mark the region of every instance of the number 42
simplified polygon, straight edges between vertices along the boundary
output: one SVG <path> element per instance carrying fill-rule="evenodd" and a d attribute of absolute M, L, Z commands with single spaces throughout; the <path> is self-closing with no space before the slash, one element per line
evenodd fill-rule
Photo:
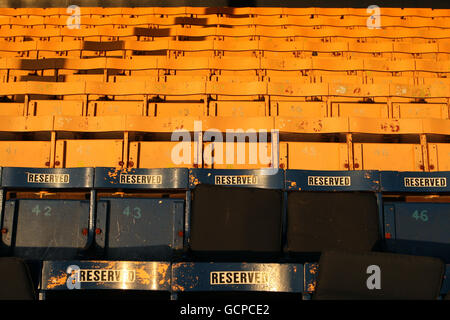
<path fill-rule="evenodd" d="M 47 206 L 45 206 L 44 209 L 44 216 L 51 216 L 51 207 Z M 32 210 L 33 214 L 34 212 L 37 217 L 41 212 L 39 205 L 36 205 Z"/>

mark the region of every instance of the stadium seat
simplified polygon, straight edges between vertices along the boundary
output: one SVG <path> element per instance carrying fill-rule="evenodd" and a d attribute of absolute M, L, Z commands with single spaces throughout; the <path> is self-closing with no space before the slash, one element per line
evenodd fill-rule
<path fill-rule="evenodd" d="M 406 300 L 434 300 L 438 298 L 445 268 L 442 261 L 435 258 L 372 252 L 357 253 L 342 251 L 327 251 L 322 253 L 319 263 L 319 273 L 316 290 L 313 296 L 315 300 Z"/>
<path fill-rule="evenodd" d="M 130 142 L 130 152 L 129 150 L 130 161 L 129 165 L 138 168 L 162 168 L 183 167 L 194 168 L 194 143 L 186 142 L 174 142 L 170 141 L 166 142 L 160 141 L 143 141 L 141 142 Z"/>
<path fill-rule="evenodd" d="M 205 168 L 223 169 L 253 169 L 268 168 L 274 165 L 275 159 L 272 158 L 278 154 L 272 155 L 272 143 L 267 143 L 253 142 L 222 142 L 204 143 L 203 148 L 204 159 L 203 159 Z"/>
<path fill-rule="evenodd" d="M 19 258 L 7 257 L 2 257 L 0 260 L 0 300 L 33 300 L 36 298 L 29 269 L 25 262 Z"/>
<path fill-rule="evenodd" d="M 148 116 L 165 117 L 198 117 L 205 116 L 206 112 L 204 103 L 180 102 L 174 102 L 150 103 L 148 109 Z"/>
<path fill-rule="evenodd" d="M 101 231 L 96 234 L 96 244 L 103 250 L 99 251 L 100 257 L 114 260 L 137 261 L 154 259 L 159 260 L 171 260 L 175 252 L 183 249 L 184 221 L 184 199 L 169 199 L 154 195 L 148 195 L 144 197 L 140 195 L 127 194 L 121 197 L 113 197 L 115 189 L 119 184 L 125 190 L 140 188 L 159 190 L 173 193 L 187 188 L 187 169 L 142 170 L 136 169 L 131 171 L 127 170 L 118 171 L 114 168 L 96 168 L 96 186 L 102 189 L 101 201 L 107 203 L 107 210 L 98 213 L 96 225 Z"/>
<path fill-rule="evenodd" d="M 0 166 L 5 167 L 48 167 L 50 164 L 50 155 L 51 143 L 48 141 L 1 141 L 0 144 L 1 155 L 0 160 Z"/>
<path fill-rule="evenodd" d="M 327 108 L 326 103 L 322 102 L 311 102 L 289 101 L 271 101 L 271 116 L 293 117 L 310 118 L 322 118 L 327 116 Z"/>
<path fill-rule="evenodd" d="M 125 115 L 145 115 L 144 104 L 140 101 L 91 101 L 88 106 L 87 116 L 102 116 Z"/>
<path fill-rule="evenodd" d="M 108 139 L 102 140 L 88 140 L 81 139 L 77 140 L 57 140 L 56 145 L 55 161 L 56 167 L 63 168 L 88 167 L 106 166 L 113 167 L 120 166 L 123 160 L 123 140 L 117 140 Z"/>
<path fill-rule="evenodd" d="M 108 223 L 105 229 L 107 246 L 104 257 L 115 260 L 134 260 L 132 261 L 147 259 L 171 259 L 173 249 L 182 249 L 182 242 L 177 244 L 176 238 L 179 238 L 183 231 L 184 209 L 184 201 L 172 199 L 132 199 L 100 198 L 109 204 L 108 217 L 103 217 Z"/>
<path fill-rule="evenodd" d="M 379 210 L 376 196 L 374 192 L 375 188 L 374 181 L 376 172 L 368 172 L 363 173 L 339 171 L 320 171 L 286 170 L 287 205 L 287 226 L 285 250 L 294 257 L 305 259 L 310 262 L 316 260 L 321 252 L 331 250 L 369 251 L 379 246 L 381 238 Z"/>
<path fill-rule="evenodd" d="M 376 170 L 399 171 L 423 171 L 424 169 L 422 149 L 420 145 L 410 144 L 406 143 L 402 144 L 396 143 L 354 143 L 353 147 L 354 151 L 354 158 L 355 168 L 359 170 Z"/>
<path fill-rule="evenodd" d="M 83 250 L 86 244 L 87 238 L 82 232 L 83 229 L 88 227 L 89 205 L 89 201 L 69 200 L 36 200 L 22 199 L 20 200 L 7 200 L 5 206 L 4 227 L 11 231 L 3 239 L 3 244 L 11 247 L 13 256 L 36 260 L 71 258 L 77 257 L 79 253 Z M 17 221 L 15 227 L 12 226 L 15 219 Z"/>
<path fill-rule="evenodd" d="M 299 192 L 293 192 L 288 194 L 288 225 L 287 248 L 288 252 L 305 253 L 317 253 L 331 249 L 365 250 L 370 251 L 379 239 L 378 212 L 376 198 L 373 194 L 355 193 L 357 194 L 345 193 L 309 192 L 305 193 Z"/>
<path fill-rule="evenodd" d="M 399 119 L 418 118 L 422 119 L 427 118 L 448 119 L 449 113 L 449 107 L 445 104 L 436 104 L 406 103 L 393 103 L 393 118 Z"/>
<path fill-rule="evenodd" d="M 392 202 L 384 202 L 384 218 L 389 228 L 385 231 L 389 233 L 387 240 L 387 249 L 391 252 L 402 253 L 421 256 L 429 256 L 438 257 L 448 264 L 450 261 L 450 255 L 448 254 L 450 247 L 450 239 L 447 232 L 448 227 L 450 223 L 446 213 L 449 207 L 449 203 L 436 203 L 402 202 L 398 203 Z M 396 232 L 392 232 L 394 227 Z"/>
<path fill-rule="evenodd" d="M 265 257 L 280 253 L 281 247 L 281 225 L 282 209 L 281 205 L 282 193 L 278 190 L 269 187 L 263 188 L 254 185 L 238 186 L 243 182 L 238 182 L 238 177 L 244 173 L 245 183 L 258 183 L 262 184 L 267 178 L 255 175 L 257 171 L 249 171 L 242 170 L 234 172 L 239 176 L 234 176 L 228 171 L 223 171 L 223 178 L 220 171 L 214 171 L 214 180 L 207 184 L 200 183 L 192 190 L 190 247 L 193 252 L 199 254 L 206 254 L 210 262 L 214 258 L 218 259 L 229 253 L 244 256 L 248 259 L 252 257 Z M 234 186 L 226 186 L 229 182 L 238 184 Z M 278 173 L 275 179 L 281 177 Z"/>
<path fill-rule="evenodd" d="M 333 117 L 358 117 L 381 118 L 388 118 L 389 114 L 389 107 L 385 104 L 372 104 L 366 103 L 368 104 L 356 103 L 333 103 L 331 113 Z"/>
<path fill-rule="evenodd" d="M 9 103 L 5 102 L 7 103 L 1 103 L 0 106 L 0 116 L 23 116 L 24 114 L 24 104 L 22 103 Z"/>
<path fill-rule="evenodd" d="M 53 115 L 64 116 L 83 116 L 83 101 L 71 101 L 61 100 L 57 101 L 43 100 L 33 100 L 29 103 L 27 116 L 49 116 Z"/>
<path fill-rule="evenodd" d="M 429 161 L 430 171 L 450 171 L 450 144 L 446 143 L 429 143 L 428 146 Z"/>
<path fill-rule="evenodd" d="M 66 169 L 4 168 L 2 172 L 2 186 L 7 189 L 9 196 L 4 205 L 2 245 L 2 253 L 30 260 L 61 259 L 71 259 L 85 255 L 90 241 L 89 221 L 92 209 L 90 200 L 86 200 L 86 194 L 84 190 L 93 184 L 92 178 L 93 170 L 84 168 L 80 169 Z M 102 211 L 102 206 L 99 202 L 97 210 Z M 42 188 L 52 189 L 52 192 L 43 191 Z M 16 192 L 20 189 L 24 192 Z"/>
<path fill-rule="evenodd" d="M 287 144 L 287 164 L 286 169 L 318 170 L 348 170 L 349 166 L 349 162 L 347 146 L 345 143 L 317 142 L 285 142 L 280 143 L 280 150 L 283 144 Z"/>
<path fill-rule="evenodd" d="M 215 102 L 211 102 L 209 105 L 209 115 L 212 115 L 226 117 L 252 117 L 267 116 L 265 103 L 264 101 L 260 102 L 236 101 L 219 101 Z"/>

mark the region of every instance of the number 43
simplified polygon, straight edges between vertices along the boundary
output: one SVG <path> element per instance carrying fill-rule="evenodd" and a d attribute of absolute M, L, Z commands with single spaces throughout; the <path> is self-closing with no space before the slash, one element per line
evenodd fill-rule
<path fill-rule="evenodd" d="M 141 213 L 141 209 L 138 207 L 134 207 L 133 209 L 133 213 L 134 212 L 132 216 L 136 219 L 140 219 L 142 215 Z M 123 210 L 123 214 L 127 216 L 130 216 L 131 212 L 129 211 L 131 211 L 129 206 L 128 206 Z"/>
<path fill-rule="evenodd" d="M 417 220 L 419 220 L 419 219 L 425 222 L 429 221 L 428 220 L 427 210 L 422 210 L 419 214 L 419 211 L 417 210 L 415 210 L 412 216 L 414 218 Z"/>

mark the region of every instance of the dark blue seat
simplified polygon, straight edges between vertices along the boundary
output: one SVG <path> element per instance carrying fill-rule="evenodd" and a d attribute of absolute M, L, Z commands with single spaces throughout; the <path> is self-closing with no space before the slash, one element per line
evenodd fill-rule
<path fill-rule="evenodd" d="M 445 195 L 450 192 L 450 172 L 430 172 L 426 173 L 410 172 L 382 172 L 381 177 L 382 190 L 384 197 L 384 227 L 385 249 L 390 252 L 437 257 L 450 264 L 450 203 L 438 202 L 440 194 Z M 404 197 L 413 196 L 413 200 L 404 201 Z M 393 199 L 392 194 L 400 196 Z M 386 197 L 390 193 L 390 198 Z"/>

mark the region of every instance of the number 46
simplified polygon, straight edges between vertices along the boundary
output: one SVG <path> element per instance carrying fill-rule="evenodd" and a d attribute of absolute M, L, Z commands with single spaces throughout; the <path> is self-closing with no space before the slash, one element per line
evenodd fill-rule
<path fill-rule="evenodd" d="M 415 210 L 412 216 L 414 218 L 417 220 L 419 220 L 419 219 L 425 222 L 428 221 L 428 217 L 427 213 L 428 211 L 426 210 L 422 210 L 419 214 L 419 211 L 417 210 Z"/>

